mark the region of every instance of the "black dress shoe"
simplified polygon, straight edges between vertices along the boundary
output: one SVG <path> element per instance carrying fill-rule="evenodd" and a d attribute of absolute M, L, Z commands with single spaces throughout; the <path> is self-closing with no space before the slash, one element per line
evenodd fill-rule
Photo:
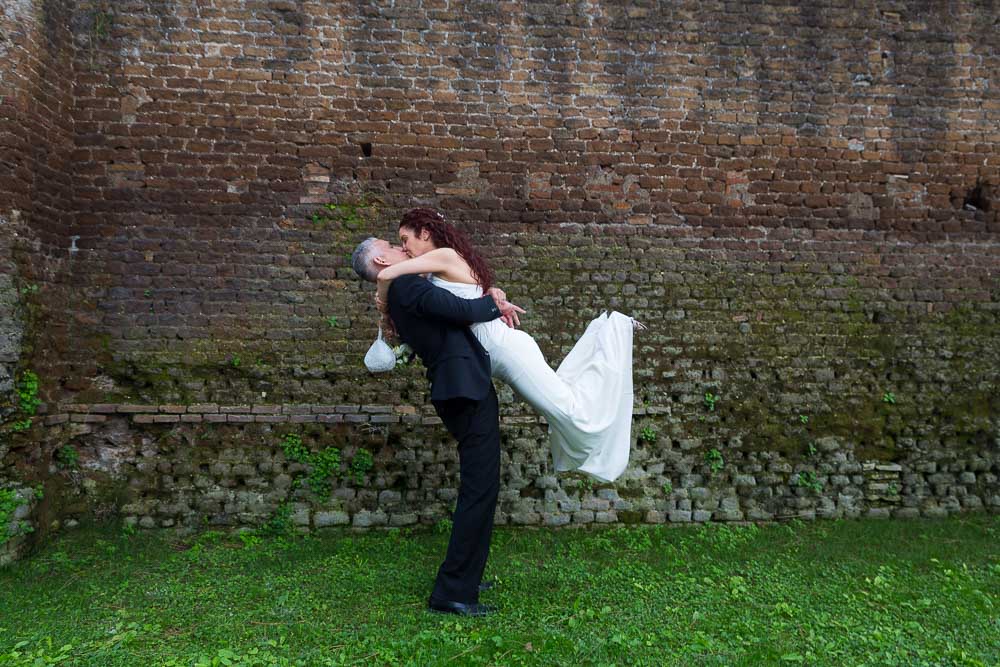
<path fill-rule="evenodd" d="M 486 616 L 495 613 L 497 610 L 495 606 L 481 603 L 464 603 L 453 601 L 444 601 L 431 598 L 428 603 L 428 608 L 432 611 L 440 613 L 449 613 L 464 616 Z"/>
<path fill-rule="evenodd" d="M 478 587 L 479 592 L 484 592 L 493 589 L 496 585 L 494 581 L 482 581 Z"/>

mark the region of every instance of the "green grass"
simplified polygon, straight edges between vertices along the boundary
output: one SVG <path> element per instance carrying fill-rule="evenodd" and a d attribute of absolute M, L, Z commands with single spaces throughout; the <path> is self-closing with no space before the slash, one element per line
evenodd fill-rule
<path fill-rule="evenodd" d="M 1000 517 L 980 515 L 937 521 L 843 521 L 747 526 L 636 527 L 586 531 L 497 529 L 487 575 L 500 583 L 482 599 L 500 605 L 502 612 L 490 618 L 463 619 L 426 612 L 425 601 L 448 536 L 434 532 L 331 533 L 318 537 L 241 537 L 212 532 L 183 539 L 170 534 L 86 529 L 57 538 L 32 558 L 0 572 L 0 665 L 342 665 L 346 664 L 483 665 L 995 665 L 1000 654 Z"/>

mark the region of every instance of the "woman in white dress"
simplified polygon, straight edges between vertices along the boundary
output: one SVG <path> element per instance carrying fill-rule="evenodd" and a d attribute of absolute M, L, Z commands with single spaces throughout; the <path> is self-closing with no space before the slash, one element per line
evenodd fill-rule
<path fill-rule="evenodd" d="M 633 397 L 632 372 L 632 342 L 634 328 L 642 328 L 634 319 L 617 312 L 594 319 L 555 372 L 551 369 L 534 339 L 523 331 L 512 328 L 500 320 L 470 325 L 474 334 L 490 356 L 493 376 L 509 385 L 517 394 L 545 417 L 549 425 L 550 445 L 555 471 L 578 470 L 602 481 L 614 481 L 626 469 L 630 450 Z M 382 306 L 392 280 L 404 274 L 429 274 L 431 282 L 462 298 L 476 299 L 492 288 L 503 299 L 503 293 L 492 286 L 492 271 L 461 232 L 445 222 L 443 216 L 432 209 L 418 208 L 408 212 L 400 222 L 399 235 L 403 248 L 412 259 L 387 267 L 379 273 L 377 302 Z"/>

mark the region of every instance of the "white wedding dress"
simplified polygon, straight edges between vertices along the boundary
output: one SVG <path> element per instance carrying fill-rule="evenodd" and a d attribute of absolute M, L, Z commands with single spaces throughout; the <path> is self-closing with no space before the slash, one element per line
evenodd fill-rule
<path fill-rule="evenodd" d="M 528 333 L 508 327 L 500 319 L 471 325 L 474 334 L 490 356 L 493 376 L 509 385 L 519 396 L 544 416 L 549 425 L 550 447 L 556 471 L 578 470 L 603 481 L 614 481 L 625 469 L 629 459 L 633 401 L 632 364 L 633 320 L 617 311 L 594 319 L 555 372 L 551 369 L 534 339 Z M 432 276 L 430 282 L 462 298 L 472 299 L 481 297 L 483 293 L 479 285 L 451 282 Z"/>

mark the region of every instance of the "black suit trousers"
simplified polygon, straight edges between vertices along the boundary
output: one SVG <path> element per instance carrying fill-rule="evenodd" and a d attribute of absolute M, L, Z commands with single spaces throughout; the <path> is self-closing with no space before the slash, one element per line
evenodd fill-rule
<path fill-rule="evenodd" d="M 500 484 L 500 443 L 498 401 L 496 393 L 491 383 L 489 393 L 483 400 L 457 398 L 432 402 L 438 414 L 451 434 L 457 439 L 460 464 L 460 486 L 446 558 L 439 569 L 431 597 L 435 599 L 469 603 L 478 602 L 478 589 L 488 557 Z"/>

